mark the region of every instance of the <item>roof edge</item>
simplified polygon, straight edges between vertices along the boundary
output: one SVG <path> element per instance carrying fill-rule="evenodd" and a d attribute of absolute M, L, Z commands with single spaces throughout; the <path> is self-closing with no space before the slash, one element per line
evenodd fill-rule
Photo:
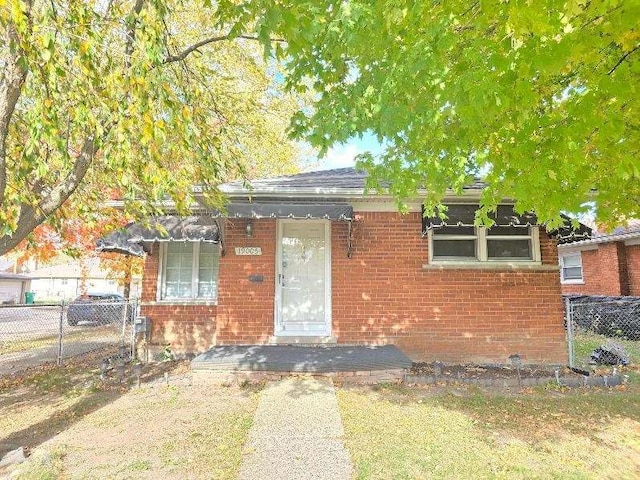
<path fill-rule="evenodd" d="M 572 247 L 576 247 L 590 245 L 627 240 L 640 239 L 640 230 L 635 232 L 631 232 L 619 234 L 613 234 L 594 237 L 590 239 L 573 242 L 565 243 L 558 246 L 559 250 L 561 248 L 567 250 Z"/>

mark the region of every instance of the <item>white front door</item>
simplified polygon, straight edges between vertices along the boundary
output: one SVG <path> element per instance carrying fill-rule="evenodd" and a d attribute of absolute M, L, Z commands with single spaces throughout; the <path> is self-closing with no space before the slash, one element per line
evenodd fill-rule
<path fill-rule="evenodd" d="M 330 297 L 330 221 L 280 220 L 278 226 L 277 282 L 276 291 L 276 322 L 275 329 L 276 335 L 300 335 L 327 336 L 331 334 Z"/>

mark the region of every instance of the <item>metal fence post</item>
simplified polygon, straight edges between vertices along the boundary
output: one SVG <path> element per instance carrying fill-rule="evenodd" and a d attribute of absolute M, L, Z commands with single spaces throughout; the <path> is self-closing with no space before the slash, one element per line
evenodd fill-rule
<path fill-rule="evenodd" d="M 132 302 L 132 322 L 130 335 L 131 349 L 131 359 L 134 360 L 137 358 L 136 351 L 136 339 L 135 324 L 135 320 L 139 314 L 138 309 L 138 302 L 135 298 Z"/>
<path fill-rule="evenodd" d="M 62 365 L 63 345 L 63 339 L 64 331 L 63 333 L 64 317 L 64 300 L 62 300 L 60 306 L 59 328 L 58 341 L 58 347 L 57 364 L 58 366 Z"/>
<path fill-rule="evenodd" d="M 570 368 L 574 368 L 574 338 L 573 317 L 571 308 L 571 303 L 570 298 L 566 297 L 565 300 L 565 313 L 567 334 L 569 365 Z"/>
<path fill-rule="evenodd" d="M 126 331 L 127 323 L 129 315 L 130 301 L 131 300 L 125 299 L 124 303 L 123 303 L 122 326 L 121 337 L 120 341 L 121 347 L 125 345 Z"/>

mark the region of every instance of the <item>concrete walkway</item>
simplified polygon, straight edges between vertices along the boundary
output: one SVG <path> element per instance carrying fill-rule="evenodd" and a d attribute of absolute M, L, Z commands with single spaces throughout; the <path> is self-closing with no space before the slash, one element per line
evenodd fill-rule
<path fill-rule="evenodd" d="M 329 479 L 333 480 L 350 479 L 352 470 L 349 456 L 342 442 L 343 430 L 332 380 L 328 378 L 292 378 L 269 384 L 262 393 L 245 449 L 239 479 L 244 480 L 273 479 Z"/>

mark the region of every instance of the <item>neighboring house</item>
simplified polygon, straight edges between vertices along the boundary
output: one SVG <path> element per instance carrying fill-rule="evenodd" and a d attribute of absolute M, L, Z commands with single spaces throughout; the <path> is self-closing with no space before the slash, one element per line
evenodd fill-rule
<path fill-rule="evenodd" d="M 617 229 L 610 233 L 595 233 L 591 239 L 562 244 L 558 247 L 561 271 L 562 294 L 577 294 L 619 296 L 640 296 L 640 221 L 636 220 L 629 223 L 627 227 Z"/>
<path fill-rule="evenodd" d="M 399 214 L 391 197 L 364 194 L 365 174 L 348 168 L 254 181 L 250 192 L 238 182 L 222 186 L 231 201 L 224 215 L 214 211 L 194 210 L 191 217 L 160 217 L 155 220 L 161 227 L 134 225 L 105 239 L 102 249 L 137 254 L 146 251 L 142 293 L 142 314 L 151 320 L 150 342 L 157 350 L 168 344 L 174 353 L 201 352 L 216 344 L 327 343 L 380 345 L 395 344 L 415 360 L 457 362 L 507 363 L 510 355 L 519 354 L 525 362 L 561 364 L 567 361 L 556 239 L 530 216 L 518 216 L 508 204 L 499 207 L 492 230 L 472 226 L 483 184 L 471 184 L 462 195 L 447 197 L 449 219 L 423 218 L 420 201 L 410 203 L 408 215 Z"/>
<path fill-rule="evenodd" d="M 75 299 L 84 292 L 117 293 L 122 293 L 123 289 L 116 280 L 108 278 L 108 273 L 99 267 L 99 259 L 95 258 L 84 261 L 76 260 L 71 260 L 61 263 L 39 268 L 27 273 L 31 280 L 31 289 L 35 294 L 36 301 L 54 301 Z M 134 297 L 140 288 L 134 288 L 130 295 Z"/>
<path fill-rule="evenodd" d="M 30 278 L 24 275 L 10 273 L 0 272 L 0 304 L 16 304 L 25 303 L 25 293 L 30 290 Z"/>

